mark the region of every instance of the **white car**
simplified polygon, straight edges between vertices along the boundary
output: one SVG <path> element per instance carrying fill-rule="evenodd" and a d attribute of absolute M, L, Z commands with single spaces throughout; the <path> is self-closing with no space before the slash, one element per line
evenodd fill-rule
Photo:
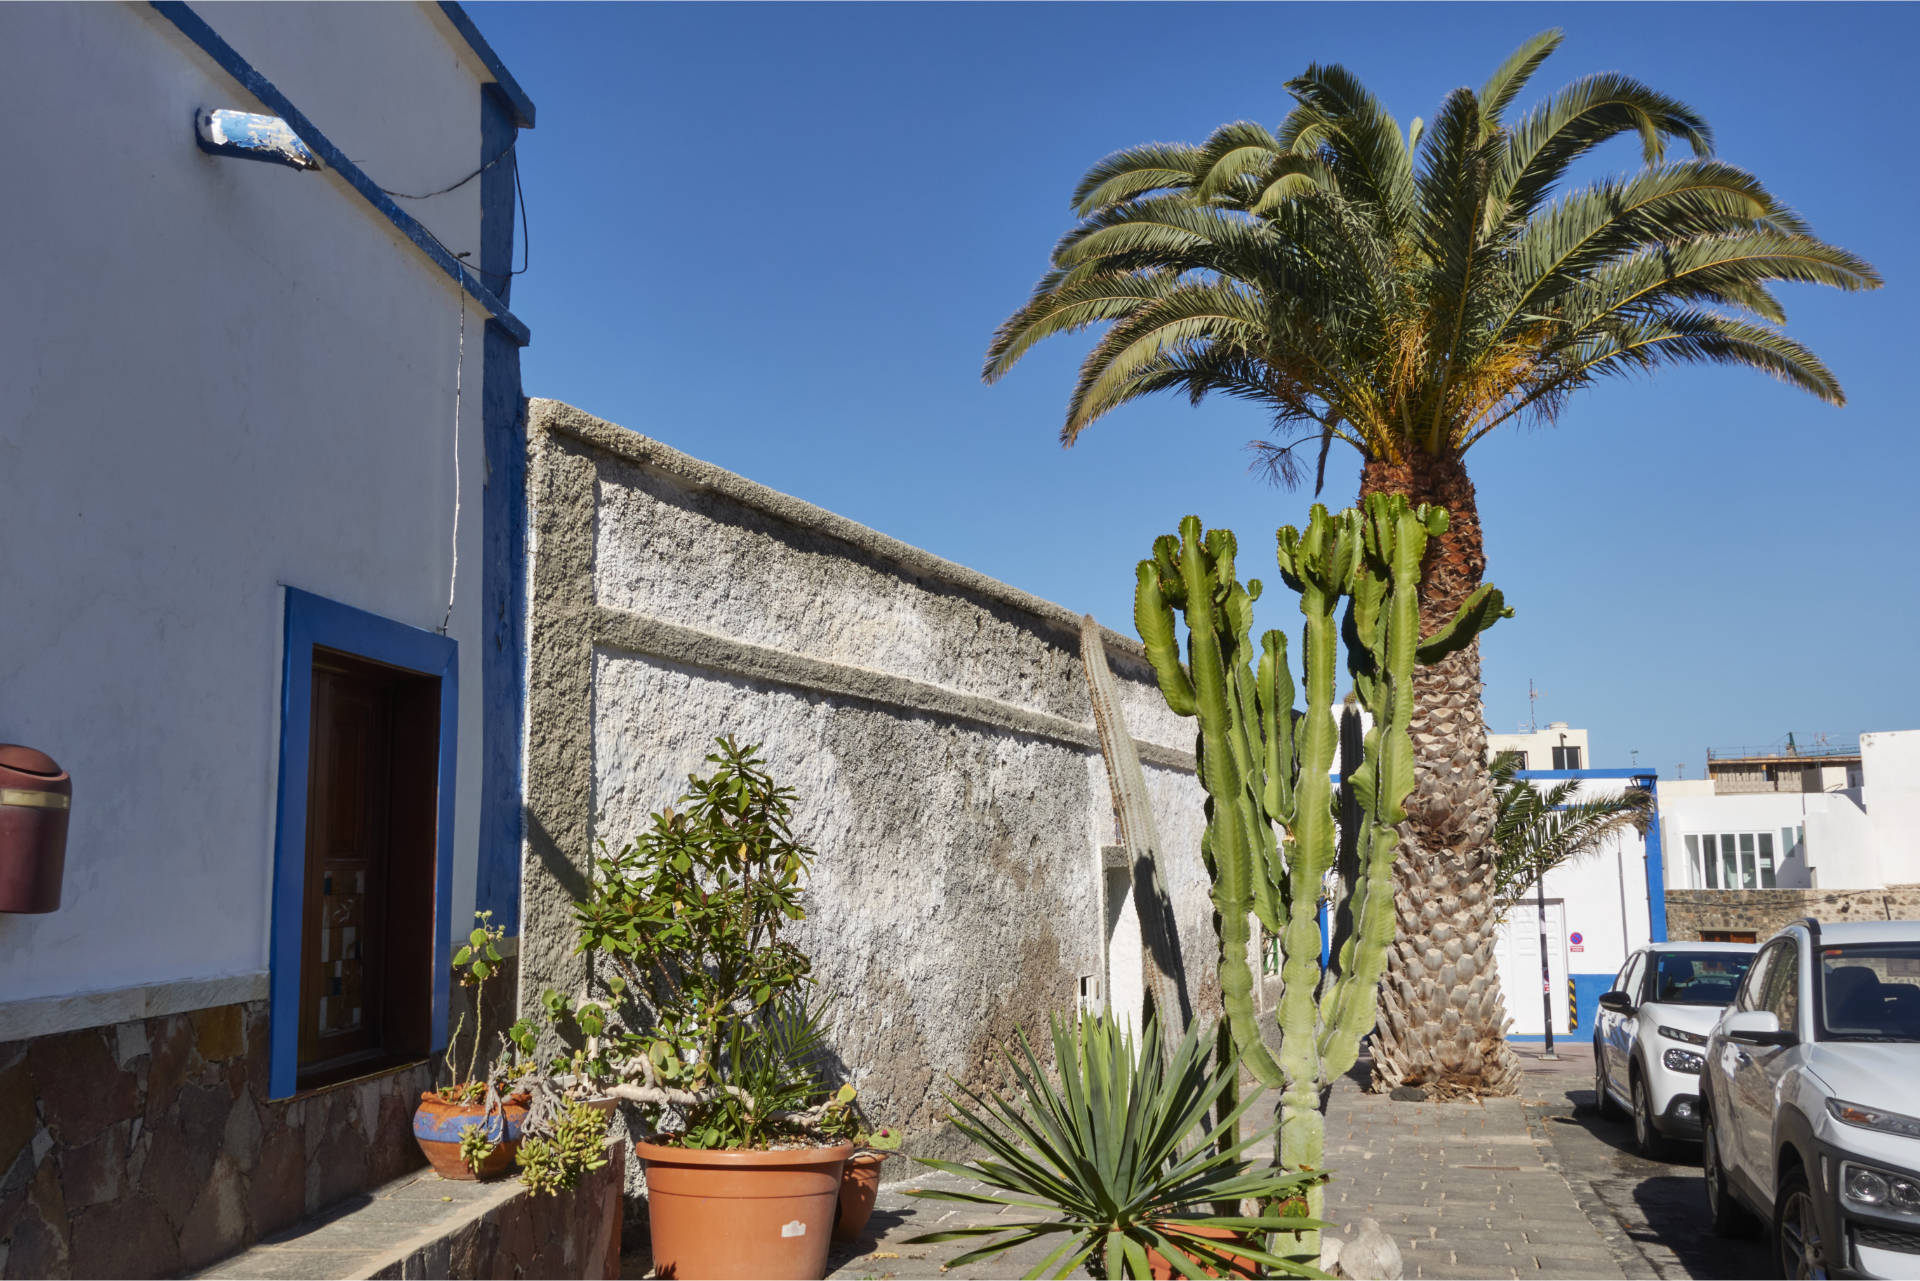
<path fill-rule="evenodd" d="M 1618 1116 L 1623 1109 L 1632 1116 L 1637 1147 L 1649 1158 L 1663 1155 L 1669 1138 L 1694 1140 L 1700 1136 L 1699 1077 L 1708 1035 L 1733 997 L 1759 949 L 1753 944 L 1670 942 L 1643 947 L 1631 955 L 1615 979 L 1614 988 L 1599 998 L 1594 1033 L 1595 1090 L 1597 1107 L 1603 1116 Z"/>
<path fill-rule="evenodd" d="M 1781 1276 L 1920 1277 L 1920 921 L 1819 924 L 1807 918 L 1784 929 L 1764 944 L 1732 1007 L 1715 1027 L 1705 1051 L 1703 1161 L 1712 1225 L 1722 1235 L 1766 1225 Z"/>

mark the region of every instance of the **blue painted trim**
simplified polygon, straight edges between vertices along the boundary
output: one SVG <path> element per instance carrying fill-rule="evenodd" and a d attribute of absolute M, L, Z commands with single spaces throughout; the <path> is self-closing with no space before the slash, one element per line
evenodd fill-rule
<path fill-rule="evenodd" d="M 1645 777 L 1648 771 L 1633 769 L 1584 769 L 1580 770 L 1516 770 L 1516 778 L 1530 780 L 1614 779 L 1627 779 Z"/>
<path fill-rule="evenodd" d="M 1595 1025 L 1598 996 L 1611 989 L 1614 972 L 1604 974 L 1576 973 L 1568 975 L 1574 984 L 1575 1008 L 1579 1024 L 1578 1031 L 1590 1034 Z"/>
<path fill-rule="evenodd" d="M 192 8 L 181 0 L 152 0 L 152 7 L 175 26 L 253 96 L 288 123 L 303 143 L 436 265 L 455 281 L 499 323 L 520 347 L 529 344 L 530 332 L 499 298 L 478 281 L 413 218 L 402 210 L 277 88 L 219 36 Z"/>
<path fill-rule="evenodd" d="M 1644 839 L 1645 849 L 1645 874 L 1648 894 L 1650 941 L 1656 943 L 1668 941 L 1668 925 L 1665 901 L 1664 861 L 1661 842 L 1657 776 L 1650 773 L 1643 773 L 1636 776 L 1637 781 L 1651 790 L 1654 796 L 1654 807 Z"/>
<path fill-rule="evenodd" d="M 514 937 L 519 933 L 523 798 L 522 766 L 527 685 L 527 445 L 519 350 L 491 322 L 486 326 L 482 405 L 487 473 L 483 500 L 482 621 L 482 754 L 476 908 L 494 912 L 493 921 Z M 494 165 L 481 176 L 481 275 L 509 299 L 515 232 L 515 155 L 508 164 Z M 481 157 L 500 155 L 516 136 L 516 125 L 498 94 L 481 94 Z"/>
<path fill-rule="evenodd" d="M 289 586 L 285 591 L 285 633 L 278 792 L 274 847 L 270 957 L 270 1098 L 287 1098 L 296 1090 L 301 936 L 306 863 L 307 795 L 311 726 L 313 649 L 316 645 L 439 679 L 438 829 L 436 835 L 434 984 L 431 1010 L 431 1047 L 437 1052 L 445 1047 L 450 999 L 452 875 L 458 721 L 458 646 L 451 638 L 418 629 Z"/>
<path fill-rule="evenodd" d="M 535 123 L 535 106 L 483 36 L 462 5 L 451 0 L 441 0 L 439 8 L 494 78 L 494 83 L 486 87 L 495 91 L 510 109 L 514 124 L 523 128 L 533 128 Z"/>

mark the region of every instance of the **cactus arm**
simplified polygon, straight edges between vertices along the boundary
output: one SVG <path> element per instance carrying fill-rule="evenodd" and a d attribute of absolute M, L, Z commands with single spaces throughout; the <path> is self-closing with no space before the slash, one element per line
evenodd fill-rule
<path fill-rule="evenodd" d="M 1249 1070 L 1266 1085 L 1279 1084 L 1279 1070 L 1260 1038 L 1252 998 L 1253 976 L 1247 958 L 1251 940 L 1250 921 L 1253 906 L 1251 841 L 1242 824 L 1244 776 L 1237 767 L 1230 739 L 1229 687 L 1220 640 L 1220 620 L 1214 599 L 1215 566 L 1221 554 L 1231 557 L 1231 539 L 1210 539 L 1203 545 L 1200 520 L 1190 515 L 1181 522 L 1179 565 L 1188 629 L 1188 664 L 1200 726 L 1198 765 L 1204 788 L 1210 798 L 1208 832 L 1212 861 L 1213 897 L 1221 946 L 1219 978 L 1231 1035 Z M 1208 551 L 1214 551 L 1215 564 L 1209 564 Z"/>
<path fill-rule="evenodd" d="M 1373 626 L 1369 657 L 1374 675 L 1372 713 L 1375 721 L 1367 736 L 1367 761 L 1355 783 L 1362 815 L 1360 883 L 1354 887 L 1354 934 L 1343 954 L 1342 977 L 1332 987 L 1321 1044 L 1330 1072 L 1351 1067 L 1364 1023 L 1371 1024 L 1376 990 L 1396 924 L 1391 877 L 1405 801 L 1415 783 L 1410 727 L 1413 701 L 1413 678 L 1419 634 L 1417 588 L 1430 525 L 1425 512 L 1410 511 L 1403 497 L 1370 495 L 1364 510 L 1367 528 L 1366 575 L 1383 586 L 1378 617 Z"/>
<path fill-rule="evenodd" d="M 1506 606 L 1501 591 L 1489 584 L 1482 584 L 1470 596 L 1451 620 L 1418 645 L 1418 657 L 1421 664 L 1431 664 L 1468 645 L 1500 619 L 1512 617 L 1514 611 Z"/>
<path fill-rule="evenodd" d="M 1156 546 L 1156 559 L 1139 562 L 1136 573 L 1135 620 L 1164 699 L 1175 714 L 1185 717 L 1195 716 L 1195 695 L 1190 677 L 1180 660 L 1172 610 L 1164 593 L 1165 571 L 1158 558 Z"/>

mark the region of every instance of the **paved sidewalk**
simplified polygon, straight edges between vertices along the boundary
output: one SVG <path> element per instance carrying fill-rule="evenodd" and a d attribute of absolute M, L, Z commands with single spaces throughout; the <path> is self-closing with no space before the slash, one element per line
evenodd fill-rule
<path fill-rule="evenodd" d="M 1328 1186 L 1328 1219 L 1350 1229 L 1363 1217 L 1375 1217 L 1403 1250 L 1405 1278 L 1624 1278 L 1620 1260 L 1634 1258 L 1630 1242 L 1610 1240 L 1589 1217 L 1552 1161 L 1553 1148 L 1537 1122 L 1530 1126 L 1526 1102 L 1561 1098 L 1571 1082 L 1592 1075 L 1586 1048 L 1575 1044 L 1558 1063 L 1539 1062 L 1537 1049 L 1521 1051 L 1527 1075 L 1521 1098 L 1480 1103 L 1406 1103 L 1364 1093 L 1349 1080 L 1336 1087 L 1329 1107 L 1327 1161 L 1334 1177 Z M 865 1241 L 836 1248 L 828 1264 L 833 1278 L 1020 1277 L 1048 1254 L 1052 1246 L 1034 1245 L 950 1272 L 942 1265 L 979 1242 L 910 1245 L 907 1238 L 934 1230 L 1024 1216 L 1025 1211 L 994 1215 L 990 1208 L 907 1197 L 906 1188 L 963 1186 L 949 1177 L 896 1160 L 902 1180 L 883 1187 Z"/>

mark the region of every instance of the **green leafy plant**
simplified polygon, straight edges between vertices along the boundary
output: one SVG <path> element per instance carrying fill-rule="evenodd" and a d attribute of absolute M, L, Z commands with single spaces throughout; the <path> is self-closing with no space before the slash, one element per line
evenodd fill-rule
<path fill-rule="evenodd" d="M 857 1092 L 851 1084 L 842 1084 L 822 1108 L 819 1129 L 823 1134 L 852 1142 L 858 1150 L 889 1152 L 898 1150 L 904 1136 L 898 1128 L 873 1125 L 858 1102 Z"/>
<path fill-rule="evenodd" d="M 474 1015 L 474 1029 L 470 1053 L 464 1074 L 458 1069 L 456 1052 L 465 1023 L 464 1011 L 457 1020 L 443 1061 L 448 1081 L 437 1092 L 447 1103 L 474 1103 L 486 1098 L 493 1075 L 479 1072 L 485 1021 L 484 989 L 487 983 L 498 975 L 503 959 L 497 947 L 504 936 L 504 927 L 491 924 L 492 911 L 480 911 L 475 914 L 476 924 L 467 941 L 453 956 L 452 965 L 461 986 L 470 992 Z"/>
<path fill-rule="evenodd" d="M 561 1190 L 573 1188 L 582 1174 L 603 1167 L 607 1162 L 605 1151 L 607 1120 L 606 1115 L 583 1103 L 572 1101 L 547 1133 L 524 1138 L 515 1156 L 523 1181 L 532 1193 L 555 1195 Z"/>
<path fill-rule="evenodd" d="M 794 790 L 776 784 L 755 747 L 721 736 L 707 776 L 692 776 L 678 806 L 652 814 L 650 830 L 616 852 L 595 858 L 592 894 L 575 905 L 580 951 L 592 955 L 605 978 L 607 1001 L 548 994 L 549 1011 L 585 1033 L 578 1053 L 581 1070 L 613 1079 L 607 1092 L 642 1105 L 646 1121 L 660 1139 L 697 1148 L 762 1147 L 818 1125 L 823 1087 L 811 1066 L 823 1034 L 820 1009 L 804 1005 L 798 993 L 811 980 L 809 959 L 781 932 L 804 915 L 804 883 L 814 855 L 791 830 Z"/>
<path fill-rule="evenodd" d="M 1323 1172 L 1285 1171 L 1249 1160 L 1248 1149 L 1274 1134 L 1274 1127 L 1241 1139 L 1236 1127 L 1259 1093 L 1251 1093 L 1210 1122 L 1215 1107 L 1233 1091 L 1240 1065 L 1236 1057 L 1217 1062 L 1198 1027 L 1190 1029 L 1171 1055 L 1162 1057 L 1158 1024 L 1150 1020 L 1138 1043 L 1113 1019 L 1096 1016 L 1051 1023 L 1058 1080 L 1042 1070 L 1024 1033 L 1007 1056 L 1018 1098 L 977 1092 L 959 1083 L 948 1100 L 957 1129 L 987 1152 L 987 1158 L 968 1164 L 921 1158 L 923 1163 L 999 1190 L 993 1193 L 914 1190 L 912 1196 L 1041 1211 L 1042 1216 L 924 1234 L 915 1243 L 995 1237 L 946 1263 L 956 1268 L 1053 1235 L 1060 1244 L 1026 1276 L 1066 1276 L 1083 1267 L 1091 1277 L 1149 1277 L 1148 1249 L 1156 1251 L 1182 1276 L 1200 1277 L 1210 1268 L 1224 1274 L 1241 1258 L 1283 1275 L 1321 1277 L 1315 1269 L 1270 1251 L 1263 1237 L 1272 1233 L 1298 1234 L 1325 1226 L 1301 1213 L 1298 1197 L 1327 1178 Z M 1215 1207 L 1251 1201 L 1270 1208 L 1251 1214 L 1218 1214 Z M 1199 1234 L 1199 1228 L 1234 1233 L 1228 1241 Z"/>

